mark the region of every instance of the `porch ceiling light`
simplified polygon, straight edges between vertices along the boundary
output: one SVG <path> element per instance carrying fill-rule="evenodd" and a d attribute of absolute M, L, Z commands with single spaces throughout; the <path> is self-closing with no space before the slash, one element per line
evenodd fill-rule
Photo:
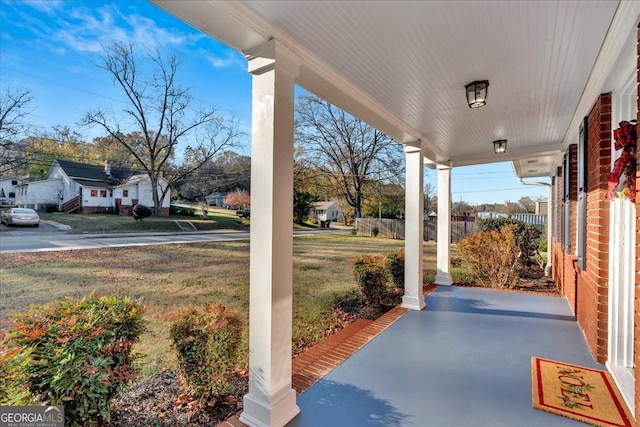
<path fill-rule="evenodd" d="M 501 139 L 503 140 L 497 140 L 493 141 L 494 149 L 495 154 L 503 154 L 506 152 L 507 144 L 507 140 Z"/>
<path fill-rule="evenodd" d="M 482 81 L 475 81 L 465 86 L 468 104 L 470 108 L 478 108 L 484 106 L 486 103 L 488 91 L 489 82 L 487 79 Z"/>

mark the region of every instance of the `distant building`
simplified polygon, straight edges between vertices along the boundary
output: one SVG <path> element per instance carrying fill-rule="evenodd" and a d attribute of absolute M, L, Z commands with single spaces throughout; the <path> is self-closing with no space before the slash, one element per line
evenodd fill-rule
<path fill-rule="evenodd" d="M 477 215 L 478 219 L 485 219 L 504 218 L 508 218 L 508 214 L 504 213 L 488 212 L 478 212 Z"/>
<path fill-rule="evenodd" d="M 535 214 L 542 214 L 546 215 L 548 212 L 548 201 L 544 200 L 545 201 L 539 201 L 535 202 Z"/>
<path fill-rule="evenodd" d="M 213 206 L 221 207 L 225 206 L 225 200 L 229 192 L 215 192 L 217 193 L 212 193 L 206 196 L 205 199 L 208 204 L 208 205 Z"/>
<path fill-rule="evenodd" d="M 310 212 L 310 215 L 316 217 L 318 221 L 337 221 L 340 215 L 340 208 L 336 202 L 328 201 L 322 201 L 320 202 L 316 202 Z"/>
<path fill-rule="evenodd" d="M 2 201 L 0 204 L 4 204 L 11 205 L 15 203 L 16 191 L 17 186 L 21 185 L 29 181 L 25 179 L 16 177 L 5 177 L 0 179 L 0 198 Z"/>
<path fill-rule="evenodd" d="M 122 215 L 128 216 L 132 215 L 132 208 L 137 204 L 153 207 L 153 196 L 150 179 L 147 174 L 137 174 L 127 169 L 113 168 L 107 163 L 103 166 L 87 164 L 62 160 L 54 160 L 44 180 L 31 182 L 25 182 L 16 187 L 16 204 L 23 207 L 29 207 L 37 209 L 52 207 L 68 212 L 93 213 L 112 213 L 117 212 Z M 162 215 L 169 215 L 170 193 L 169 189 L 162 202 Z M 158 193 L 167 188 L 169 182 L 164 178 L 160 177 Z"/>

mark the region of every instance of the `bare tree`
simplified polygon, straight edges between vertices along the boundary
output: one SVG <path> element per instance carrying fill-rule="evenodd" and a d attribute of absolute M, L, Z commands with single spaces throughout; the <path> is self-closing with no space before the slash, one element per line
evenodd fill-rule
<path fill-rule="evenodd" d="M 240 155 L 232 151 L 225 151 L 206 163 L 196 171 L 178 183 L 180 196 L 190 200 L 203 199 L 209 194 L 215 192 L 229 192 L 237 189 L 249 191 L 250 187 L 251 157 Z"/>
<path fill-rule="evenodd" d="M 355 217 L 362 216 L 363 197 L 366 185 L 372 181 L 390 182 L 398 180 L 403 174 L 402 151 L 401 146 L 391 138 L 324 100 L 313 95 L 303 95 L 298 101 L 296 124 L 296 143 L 310 162 L 328 178 L 329 185 L 340 191 L 348 204 L 353 208 Z"/>
<path fill-rule="evenodd" d="M 424 210 L 426 217 L 433 211 L 437 211 L 437 189 L 435 185 L 429 182 L 425 182 L 423 186 L 424 198 Z"/>
<path fill-rule="evenodd" d="M 158 51 L 145 57 L 154 71 L 150 74 L 140 73 L 132 44 L 119 42 L 103 47 L 104 52 L 98 66 L 110 74 L 115 84 L 124 92 L 129 104 L 122 112 L 124 117 L 130 121 L 126 124 L 101 109 L 92 110 L 86 113 L 82 120 L 84 125 L 97 125 L 128 150 L 148 176 L 154 189 L 153 198 L 155 214 L 160 215 L 162 201 L 172 185 L 199 169 L 220 152 L 235 145 L 239 133 L 237 121 L 222 116 L 213 108 L 191 112 L 192 99 L 189 89 L 181 87 L 176 78 L 180 63 L 175 54 L 165 60 Z M 185 147 L 185 155 L 189 160 L 188 164 L 172 165 L 179 144 L 188 138 L 193 142 Z M 126 136 L 133 128 L 138 136 L 133 144 Z M 160 185 L 162 176 L 170 183 L 164 188 Z M 124 125 L 131 129 L 125 131 Z"/>
<path fill-rule="evenodd" d="M 0 176 L 25 166 L 26 160 L 20 147 L 20 139 L 24 137 L 29 125 L 26 120 L 31 113 L 30 105 L 33 99 L 30 91 L 21 88 L 15 89 L 5 88 L 2 93 L 0 100 Z"/>
<path fill-rule="evenodd" d="M 535 201 L 533 201 L 530 197 L 526 196 L 524 196 L 519 199 L 518 203 L 523 213 L 535 213 Z"/>

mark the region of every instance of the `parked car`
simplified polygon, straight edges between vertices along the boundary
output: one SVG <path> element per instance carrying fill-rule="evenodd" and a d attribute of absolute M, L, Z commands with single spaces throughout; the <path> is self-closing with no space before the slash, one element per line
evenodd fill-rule
<path fill-rule="evenodd" d="M 236 211 L 236 215 L 240 218 L 250 218 L 250 213 L 251 213 L 250 209 L 244 209 Z"/>
<path fill-rule="evenodd" d="M 8 226 L 15 225 L 31 225 L 29 226 L 39 227 L 40 219 L 39 215 L 33 209 L 23 208 L 11 208 L 1 213 L 1 222 Z"/>

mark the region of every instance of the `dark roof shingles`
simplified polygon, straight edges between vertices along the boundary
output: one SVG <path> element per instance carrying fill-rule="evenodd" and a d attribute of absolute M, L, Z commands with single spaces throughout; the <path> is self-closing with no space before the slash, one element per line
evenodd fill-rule
<path fill-rule="evenodd" d="M 56 160 L 59 165 L 69 177 L 87 180 L 109 182 L 126 180 L 133 175 L 133 171 L 127 169 L 111 167 L 111 175 L 106 174 L 103 166 L 87 164 L 58 159 Z"/>

